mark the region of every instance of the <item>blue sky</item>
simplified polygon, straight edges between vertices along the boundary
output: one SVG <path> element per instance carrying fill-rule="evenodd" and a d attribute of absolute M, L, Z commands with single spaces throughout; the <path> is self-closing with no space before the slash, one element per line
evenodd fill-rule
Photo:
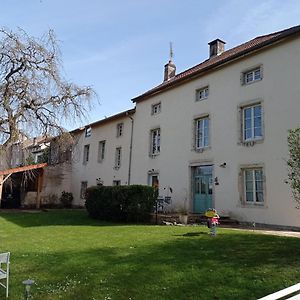
<path fill-rule="evenodd" d="M 226 41 L 226 50 L 233 47 L 259 35 L 266 34 L 300 24 L 300 1 L 296 0 L 261 1 L 225 0 L 206 1 L 202 0 L 117 0 L 105 1 L 97 0 L 2 0 L 0 14 L 1 26 L 14 30 L 19 26 L 30 35 L 38 37 L 53 28 L 59 40 L 62 54 L 65 78 L 81 85 L 92 85 L 99 97 L 100 105 L 94 102 L 88 122 L 92 122 L 133 107 L 131 99 L 163 81 L 163 65 L 168 62 L 169 42 L 173 42 L 174 58 L 178 73 L 208 58 L 208 42 L 216 38 Z"/>

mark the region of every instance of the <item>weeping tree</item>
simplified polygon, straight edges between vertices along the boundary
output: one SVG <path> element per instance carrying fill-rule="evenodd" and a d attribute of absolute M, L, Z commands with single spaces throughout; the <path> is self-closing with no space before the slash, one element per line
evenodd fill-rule
<path fill-rule="evenodd" d="M 64 79 L 61 74 L 62 67 L 61 62 L 61 56 L 57 40 L 54 34 L 51 30 L 38 39 L 30 36 L 20 28 L 16 33 L 5 29 L 0 29 L 0 143 L 2 151 L 8 153 L 11 145 L 19 141 L 21 136 L 27 136 L 31 137 L 40 135 L 47 136 L 61 136 L 64 131 L 63 125 L 66 125 L 68 121 L 82 121 L 86 116 L 89 109 L 91 97 L 94 93 L 91 87 L 81 87 Z"/>
<path fill-rule="evenodd" d="M 289 171 L 288 175 L 290 184 L 292 189 L 293 195 L 297 203 L 297 208 L 300 208 L 300 128 L 298 128 L 293 130 L 289 130 L 288 139 L 289 154 L 289 158 L 287 162 Z"/>

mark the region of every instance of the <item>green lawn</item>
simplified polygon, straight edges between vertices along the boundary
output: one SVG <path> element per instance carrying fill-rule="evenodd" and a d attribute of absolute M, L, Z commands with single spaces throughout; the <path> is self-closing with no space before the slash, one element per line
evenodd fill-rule
<path fill-rule="evenodd" d="M 300 239 L 261 235 L 250 232 L 233 231 L 219 228 L 217 237 L 209 237 L 207 228 L 200 226 L 179 227 L 163 226 L 142 226 L 105 224 L 89 219 L 84 211 L 54 211 L 39 213 L 0 213 L 0 252 L 11 251 L 11 280 L 10 299 L 22 299 L 23 287 L 21 282 L 29 277 L 37 282 L 33 289 L 33 299 L 47 300 L 52 299 L 77 300 L 124 299 L 173 299 L 235 299 L 244 300 L 257 298 L 300 281 Z M 4 298 L 4 289 L 0 289 L 0 299 Z"/>

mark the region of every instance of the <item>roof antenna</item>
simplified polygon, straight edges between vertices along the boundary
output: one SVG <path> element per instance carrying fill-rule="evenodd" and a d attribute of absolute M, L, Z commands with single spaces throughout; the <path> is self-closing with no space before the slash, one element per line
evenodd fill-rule
<path fill-rule="evenodd" d="M 169 61 L 172 62 L 173 60 L 173 55 L 174 57 L 172 42 L 170 42 L 170 46 Z"/>

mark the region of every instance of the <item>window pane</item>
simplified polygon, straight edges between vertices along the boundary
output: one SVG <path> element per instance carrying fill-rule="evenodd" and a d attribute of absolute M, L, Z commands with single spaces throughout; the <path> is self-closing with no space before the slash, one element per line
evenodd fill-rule
<path fill-rule="evenodd" d="M 261 106 L 259 105 L 260 106 L 255 106 L 254 109 L 254 117 L 262 116 L 261 115 Z"/>
<path fill-rule="evenodd" d="M 256 181 L 260 180 L 260 182 L 263 178 L 262 170 L 255 170 L 255 179 Z"/>
<path fill-rule="evenodd" d="M 245 122 L 245 129 L 251 129 L 252 124 L 251 123 L 251 119 L 246 119 Z"/>
<path fill-rule="evenodd" d="M 253 202 L 253 192 L 246 192 L 246 201 L 249 202 Z"/>
<path fill-rule="evenodd" d="M 251 128 L 247 130 L 245 130 L 245 137 L 244 137 L 247 141 L 247 139 L 251 139 L 252 137 L 252 133 Z"/>
<path fill-rule="evenodd" d="M 257 192 L 256 195 L 256 201 L 259 202 L 263 202 L 264 200 L 263 196 L 263 192 Z"/>
<path fill-rule="evenodd" d="M 262 135 L 261 131 L 261 127 L 256 127 L 258 128 L 254 128 L 254 136 L 257 137 L 261 137 Z"/>
<path fill-rule="evenodd" d="M 252 171 L 251 170 L 247 170 L 246 169 L 245 174 L 246 181 L 252 181 L 253 179 Z"/>
<path fill-rule="evenodd" d="M 253 81 L 253 72 L 250 72 L 246 74 L 246 82 L 249 82 Z"/>
<path fill-rule="evenodd" d="M 251 108 L 248 108 L 244 109 L 244 118 L 247 119 L 251 119 Z"/>
<path fill-rule="evenodd" d="M 261 181 L 256 181 L 256 191 L 260 191 L 259 192 L 263 191 L 263 182 Z"/>
<path fill-rule="evenodd" d="M 247 192 L 250 191 L 248 192 L 253 191 L 253 182 L 251 181 L 246 181 L 246 190 Z"/>
<path fill-rule="evenodd" d="M 255 80 L 259 80 L 261 78 L 260 75 L 260 69 L 256 69 L 258 70 L 255 70 L 254 74 L 254 78 Z"/>

